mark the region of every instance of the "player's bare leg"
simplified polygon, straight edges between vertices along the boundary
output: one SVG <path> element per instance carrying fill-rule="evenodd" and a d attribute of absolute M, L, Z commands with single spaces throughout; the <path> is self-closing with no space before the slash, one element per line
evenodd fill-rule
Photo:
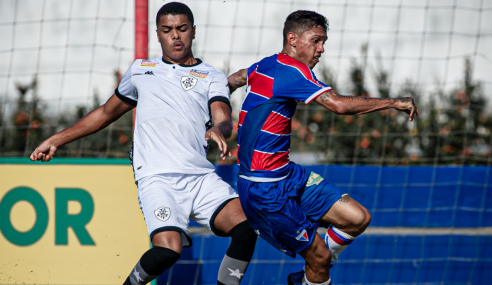
<path fill-rule="evenodd" d="M 124 285 L 141 285 L 146 284 L 155 279 L 167 269 L 174 265 L 181 255 L 182 249 L 182 240 L 181 233 L 176 231 L 165 231 L 153 235 L 152 242 L 153 247 L 143 254 L 141 258 L 132 270 Z"/>
<path fill-rule="evenodd" d="M 238 198 L 236 198 L 228 203 L 217 215 L 214 221 L 214 227 L 218 234 L 222 236 L 229 236 L 233 238 L 219 269 L 217 285 L 225 284 L 239 284 L 246 270 L 253 255 L 256 242 L 257 236 L 253 229 L 247 221 Z"/>
<path fill-rule="evenodd" d="M 367 209 L 353 199 L 347 194 L 345 194 L 318 220 L 332 225 L 328 228 L 325 241 L 332 254 L 332 262 L 338 259 L 338 255 L 358 236 L 364 232 L 369 225 L 371 220 L 371 216 Z"/>
<path fill-rule="evenodd" d="M 309 284 L 321 284 L 325 285 L 331 284 L 331 281 L 329 273 L 331 260 L 331 251 L 327 248 L 325 243 L 321 237 L 317 232 L 314 237 L 313 241 L 308 248 L 299 253 L 305 260 L 305 268 L 304 283 Z"/>
<path fill-rule="evenodd" d="M 300 253 L 306 260 L 306 265 L 304 270 L 290 274 L 288 278 L 289 284 L 301 284 L 304 277 L 309 281 L 306 284 L 314 283 L 315 284 L 325 284 L 320 281 L 327 282 L 326 284 L 331 284 L 326 280 L 327 273 L 341 252 L 347 248 L 356 237 L 363 233 L 368 226 L 371 220 L 371 215 L 363 206 L 353 199 L 346 193 L 317 221 L 321 222 L 331 224 L 327 231 L 324 242 L 317 233 L 313 242 L 315 250 L 310 250 L 311 246 L 307 248 L 305 253 Z M 322 248 L 330 253 L 330 257 L 327 264 L 323 258 L 324 254 Z M 321 265 L 324 269 L 316 269 Z M 321 246 L 319 241 L 321 239 Z"/>

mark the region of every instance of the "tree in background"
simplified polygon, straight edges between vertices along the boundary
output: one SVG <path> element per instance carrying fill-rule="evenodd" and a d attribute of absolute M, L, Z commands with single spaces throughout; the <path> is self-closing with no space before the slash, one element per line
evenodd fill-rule
<path fill-rule="evenodd" d="M 16 83 L 16 89 L 18 92 L 18 97 L 11 120 L 13 127 L 4 126 L 3 139 L 2 138 L 4 153 L 8 153 L 10 152 L 16 155 L 20 155 L 28 153 L 32 147 L 36 145 L 37 142 L 43 138 L 43 124 L 45 120 L 43 113 L 43 107 L 39 100 L 37 91 L 38 83 L 37 78 L 34 78 L 30 83 L 26 84 Z M 32 94 L 32 100 L 27 100 L 27 94 Z"/>

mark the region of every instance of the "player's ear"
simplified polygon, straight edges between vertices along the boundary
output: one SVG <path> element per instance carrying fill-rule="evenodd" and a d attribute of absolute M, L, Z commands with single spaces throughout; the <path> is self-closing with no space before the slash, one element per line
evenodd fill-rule
<path fill-rule="evenodd" d="M 195 24 L 192 28 L 192 39 L 195 39 L 196 26 Z"/>
<path fill-rule="evenodd" d="M 158 30 L 156 30 L 157 38 L 157 39 L 160 44 L 160 39 Z"/>
<path fill-rule="evenodd" d="M 287 42 L 290 46 L 295 47 L 297 46 L 297 42 L 298 38 L 297 34 L 296 34 L 293 32 L 289 32 L 287 35 Z"/>

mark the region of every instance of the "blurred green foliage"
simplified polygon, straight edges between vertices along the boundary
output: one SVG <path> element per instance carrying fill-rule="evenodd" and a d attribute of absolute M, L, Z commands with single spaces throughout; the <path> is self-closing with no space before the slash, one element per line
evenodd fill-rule
<path fill-rule="evenodd" d="M 291 153 L 304 154 L 313 154 L 316 158 L 317 163 L 395 165 L 491 164 L 492 116 L 486 108 L 488 103 L 480 83 L 472 80 L 472 68 L 469 58 L 464 63 L 463 78 L 459 87 L 449 92 L 439 89 L 425 96 L 417 83 L 407 80 L 395 93 L 391 87 L 389 71 L 385 70 L 380 63 L 373 69 L 367 68 L 367 46 L 361 46 L 361 61 L 353 60 L 349 75 L 349 86 L 352 96 L 379 97 L 413 97 L 419 108 L 420 116 L 410 123 L 407 114 L 393 110 L 386 110 L 358 116 L 337 115 L 314 103 L 308 106 L 301 102 L 292 121 L 292 136 Z M 11 117 L 0 116 L 0 156 L 28 156 L 38 144 L 51 135 L 71 125 L 82 118 L 85 114 L 101 105 L 97 91 L 90 107 L 80 105 L 55 117 L 50 116 L 37 96 L 37 80 L 33 79 L 31 83 L 24 85 L 17 84 L 18 97 Z M 57 152 L 57 157 L 128 157 L 131 146 L 132 134 L 132 112 L 128 112 L 104 130 L 63 146 Z M 208 157 L 212 162 L 234 164 L 237 147 L 237 121 L 235 121 L 232 138 L 228 141 L 233 157 L 224 161 L 220 160 L 218 146 L 211 141 Z M 322 66 L 318 75 L 320 80 L 338 90 L 334 73 L 328 66 Z M 369 94 L 366 81 L 372 75 L 376 85 L 377 94 Z M 115 87 L 121 79 L 121 73 L 115 71 Z M 27 100 L 27 94 L 31 94 L 33 99 Z"/>

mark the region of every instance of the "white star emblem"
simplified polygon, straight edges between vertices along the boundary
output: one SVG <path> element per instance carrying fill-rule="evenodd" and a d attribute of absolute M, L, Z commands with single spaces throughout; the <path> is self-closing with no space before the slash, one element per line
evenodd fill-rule
<path fill-rule="evenodd" d="M 139 272 L 135 270 L 137 269 L 135 267 L 133 274 L 138 282 L 145 281 L 139 276 Z"/>
<path fill-rule="evenodd" d="M 230 276 L 234 276 L 238 278 L 239 279 L 241 279 L 244 274 L 240 273 L 239 269 L 233 270 L 229 268 L 227 269 L 231 272 Z"/>

